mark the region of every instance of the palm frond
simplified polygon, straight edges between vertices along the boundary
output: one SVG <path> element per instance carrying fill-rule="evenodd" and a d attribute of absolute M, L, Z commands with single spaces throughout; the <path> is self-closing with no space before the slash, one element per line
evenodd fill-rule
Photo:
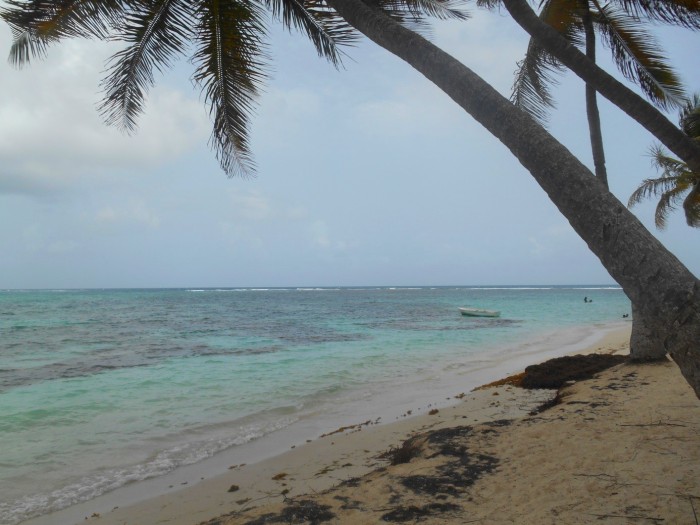
<path fill-rule="evenodd" d="M 38 38 L 35 34 L 29 31 L 25 31 L 21 32 L 13 30 L 13 41 L 11 45 L 8 60 L 15 67 L 20 68 L 30 63 L 33 58 L 45 58 L 49 44 L 49 40 Z"/>
<path fill-rule="evenodd" d="M 409 12 L 416 17 L 420 17 L 424 15 L 443 20 L 447 20 L 451 19 L 458 20 L 467 20 L 469 17 L 469 13 L 457 6 L 464 5 L 464 1 L 456 0 L 382 0 L 380 4 L 391 3 L 397 4 L 399 8 L 402 6 Z"/>
<path fill-rule="evenodd" d="M 198 21 L 195 39 L 196 50 L 191 62 L 197 67 L 192 79 L 201 87 L 215 125 L 210 140 L 222 168 L 229 176 L 253 174 L 254 166 L 249 146 L 248 129 L 249 121 L 258 92 L 258 88 L 264 79 L 265 53 L 262 38 L 267 34 L 263 21 L 263 14 L 256 3 L 230 0 L 199 0 L 196 5 L 195 15 Z"/>
<path fill-rule="evenodd" d="M 25 30 L 34 30 L 48 37 L 58 38 L 73 37 L 90 37 L 105 38 L 118 21 L 121 14 L 130 2 L 126 0 L 4 0 L 8 7 L 3 8 L 0 15 L 9 25 Z"/>
<path fill-rule="evenodd" d="M 673 106 L 681 106 L 686 97 L 680 79 L 676 74 L 653 37 L 641 27 L 639 20 L 630 17 L 625 13 L 608 5 L 600 7 L 599 11 L 594 14 L 594 19 L 604 42 L 611 50 L 617 66 L 625 77 L 638 84 L 650 100 L 662 108 L 667 109 Z"/>
<path fill-rule="evenodd" d="M 675 210 L 684 193 L 690 190 L 689 195 L 682 201 L 688 226 L 700 227 L 700 175 L 689 170 L 685 163 L 667 155 L 664 149 L 660 145 L 656 145 L 651 148 L 652 163 L 658 169 L 662 170 L 662 176 L 654 179 L 645 179 L 629 198 L 628 204 L 630 208 L 648 198 L 659 197 L 655 212 L 655 223 L 658 229 L 665 229 L 666 220 L 671 211 Z"/>
<path fill-rule="evenodd" d="M 632 16 L 639 19 L 644 19 L 692 29 L 700 29 L 700 0 L 659 0 L 655 1 L 645 0 L 611 0 Z"/>
<path fill-rule="evenodd" d="M 401 0 L 384 0 L 367 4 L 372 7 L 379 10 L 385 15 L 412 31 L 419 34 L 427 39 L 433 39 L 432 28 L 426 19 L 425 15 L 415 10 L 413 11 L 409 10 Z"/>
<path fill-rule="evenodd" d="M 7 7 L 0 5 L 0 16 L 11 28 L 13 39 L 8 58 L 9 62 L 17 68 L 27 64 L 34 58 L 42 58 L 46 55 L 47 49 L 52 40 L 57 41 L 58 37 L 49 33 L 39 31 L 39 27 L 50 17 L 54 6 L 45 2 L 33 2 L 6 0 Z"/>
<path fill-rule="evenodd" d="M 285 28 L 289 30 L 294 29 L 303 33 L 310 39 L 317 50 L 319 56 L 324 57 L 337 67 L 341 64 L 342 53 L 339 48 L 340 45 L 352 45 L 358 38 L 357 32 L 333 11 L 328 8 L 321 0 L 264 0 L 265 5 L 272 13 L 274 18 L 280 20 Z"/>
<path fill-rule="evenodd" d="M 548 120 L 548 109 L 555 106 L 549 86 L 559 84 L 556 76 L 564 71 L 565 67 L 553 56 L 540 47 L 536 40 L 531 37 L 524 59 L 518 62 L 511 94 L 511 101 L 529 114 L 544 126 Z M 553 27 L 565 38 L 576 45 L 580 44 L 580 21 L 575 12 L 575 7 L 570 0 L 549 0 L 542 3 L 542 7 L 539 17 L 542 21 Z"/>
<path fill-rule="evenodd" d="M 585 44 L 585 32 L 582 21 L 583 15 L 581 3 L 577 0 L 547 0 L 541 2 L 541 10 L 539 16 L 541 20 L 554 28 L 568 41 L 581 49 Z"/>
<path fill-rule="evenodd" d="M 377 0 L 369 4 L 379 9 L 386 15 L 402 25 L 428 39 L 432 38 L 432 28 L 427 21 L 427 17 L 435 17 L 441 19 L 451 19 L 464 20 L 468 18 L 467 12 L 459 9 L 456 6 L 465 2 L 458 0 Z"/>
<path fill-rule="evenodd" d="M 655 224 L 658 229 L 661 230 L 665 229 L 668 216 L 671 212 L 675 210 L 683 194 L 687 188 L 682 189 L 677 187 L 674 187 L 663 193 L 660 198 L 655 211 Z"/>
<path fill-rule="evenodd" d="M 700 139 L 700 94 L 696 93 L 683 107 L 680 114 L 680 125 L 682 130 L 689 136 L 696 139 Z"/>
<path fill-rule="evenodd" d="M 104 39 L 108 37 L 119 20 L 126 6 L 127 0 L 30 0 L 26 1 L 14 0 L 6 0 L 7 7 L 3 8 L 0 15 L 12 28 L 14 40 L 10 53 L 10 62 L 19 66 L 29 62 L 32 57 L 41 57 L 46 51 L 47 46 L 64 38 L 77 37 L 92 37 Z"/>
<path fill-rule="evenodd" d="M 564 68 L 556 59 L 541 48 L 534 39 L 530 39 L 524 59 L 518 62 L 511 97 L 511 101 L 538 121 L 544 125 L 548 120 L 548 109 L 556 106 L 548 86 L 558 84 L 558 80 L 555 75 L 562 72 Z"/>
<path fill-rule="evenodd" d="M 133 7 L 125 16 L 119 32 L 119 39 L 129 42 L 129 46 L 113 55 L 109 61 L 108 74 L 102 83 L 105 93 L 105 97 L 99 108 L 107 124 L 117 124 L 126 131 L 133 131 L 136 126 L 136 119 L 143 109 L 146 91 L 154 84 L 153 70 L 162 71 L 170 66 L 172 57 L 186 49 L 187 43 L 192 37 L 191 29 L 194 24 L 191 2 L 184 0 L 157 0 L 159 1 L 134 3 Z"/>
<path fill-rule="evenodd" d="M 652 165 L 658 170 L 662 170 L 662 177 L 676 177 L 674 178 L 684 177 L 692 175 L 687 166 L 687 164 L 675 158 L 669 156 L 661 145 L 656 144 L 651 147 L 649 153 L 652 160 Z"/>
<path fill-rule="evenodd" d="M 476 5 L 481 8 L 486 8 L 484 9 L 492 10 L 500 6 L 501 2 L 501 0 L 476 0 Z"/>
<path fill-rule="evenodd" d="M 687 224 L 691 227 L 700 227 L 700 180 L 694 184 L 691 190 L 683 202 L 683 207 Z"/>
<path fill-rule="evenodd" d="M 661 177 L 652 179 L 645 179 L 639 187 L 633 192 L 628 201 L 628 207 L 632 207 L 640 203 L 646 199 L 663 195 L 677 188 L 677 177 Z"/>

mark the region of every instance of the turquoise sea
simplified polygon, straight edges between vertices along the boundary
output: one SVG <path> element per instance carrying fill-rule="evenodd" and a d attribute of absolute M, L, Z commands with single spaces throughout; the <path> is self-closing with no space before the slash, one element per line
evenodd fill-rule
<path fill-rule="evenodd" d="M 306 437 L 369 418 L 394 419 L 400 410 L 419 399 L 445 402 L 445 394 L 457 394 L 518 364 L 517 357 L 570 351 L 612 328 L 622 326 L 631 309 L 627 298 L 618 286 L 468 287 L 470 286 L 397 288 L 46 290 L 0 290 L 0 525 L 15 524 L 149 478 L 154 478 L 250 443 L 304 426 Z M 472 306 L 501 310 L 500 319 L 460 317 L 457 306 Z"/>

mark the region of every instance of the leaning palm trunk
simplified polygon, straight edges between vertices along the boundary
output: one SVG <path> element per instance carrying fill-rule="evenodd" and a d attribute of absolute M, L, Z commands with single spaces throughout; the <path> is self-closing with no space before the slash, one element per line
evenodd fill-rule
<path fill-rule="evenodd" d="M 531 174 L 616 281 L 620 284 L 643 319 L 655 319 L 655 326 L 663 326 L 666 330 L 662 338 L 665 346 L 700 399 L 700 281 L 672 254 L 608 191 L 579 160 L 530 117 L 518 109 L 476 74 L 451 56 L 416 34 L 359 0 L 326 0 L 348 22 L 374 42 L 408 63 L 441 89 L 505 145 Z"/>
<path fill-rule="evenodd" d="M 501 0 L 511 16 L 539 45 L 601 94 L 639 123 L 681 159 L 694 171 L 700 172 L 700 145 L 691 139 L 672 123 L 659 111 L 637 94 L 600 68 L 559 34 L 556 30 L 540 20 L 525 0 Z"/>
<path fill-rule="evenodd" d="M 662 335 L 666 332 L 664 327 L 654 322 L 653 319 L 645 318 L 643 313 L 638 309 L 635 303 L 632 303 L 632 310 L 633 322 L 630 340 L 630 355 L 632 360 L 639 362 L 646 362 L 662 360 L 666 358 L 666 351 Z"/>
<path fill-rule="evenodd" d="M 609 188 L 605 159 L 600 116 L 597 101 L 597 94 L 594 86 L 587 82 L 585 86 L 586 104 L 586 108 L 593 160 L 594 160 L 595 175 L 606 188 Z M 596 63 L 595 34 L 592 18 L 586 4 L 583 19 L 583 23 L 585 28 L 586 56 L 591 62 Z"/>

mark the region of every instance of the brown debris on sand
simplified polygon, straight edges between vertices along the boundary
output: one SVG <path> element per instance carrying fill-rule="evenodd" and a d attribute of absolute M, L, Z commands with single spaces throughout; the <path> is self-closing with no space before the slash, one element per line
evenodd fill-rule
<path fill-rule="evenodd" d="M 559 389 L 570 381 L 577 381 L 591 378 L 597 373 L 627 361 L 629 356 L 623 355 L 597 354 L 589 354 L 587 355 L 577 355 L 554 358 L 539 364 L 528 366 L 524 371 L 478 387 L 474 391 L 482 390 L 494 387 L 508 385 L 530 389 Z"/>
<path fill-rule="evenodd" d="M 379 456 L 382 459 L 389 460 L 390 465 L 396 465 L 410 462 L 414 458 L 419 456 L 425 440 L 425 438 L 421 436 L 415 436 L 404 441 L 400 447 L 393 447 Z"/>
<path fill-rule="evenodd" d="M 567 356 L 551 359 L 543 363 L 529 366 L 526 368 L 520 383 L 521 387 L 529 389 L 558 389 L 564 386 L 570 381 L 578 381 L 591 378 L 597 373 L 627 361 L 629 356 L 619 355 L 588 354 L 584 355 Z"/>
<path fill-rule="evenodd" d="M 377 418 L 375 421 L 369 420 L 364 422 L 352 425 L 342 426 L 335 430 L 321 435 L 320 438 L 324 438 L 336 434 L 340 434 L 352 431 L 360 431 L 363 427 L 375 424 L 378 424 L 381 418 Z"/>
<path fill-rule="evenodd" d="M 329 511 L 330 505 L 320 505 L 312 499 L 300 499 L 298 500 L 291 500 L 280 513 L 276 514 L 272 513 L 263 515 L 255 519 L 245 522 L 245 525 L 261 525 L 281 523 L 284 524 L 302 524 L 317 525 L 321 523 L 327 522 L 335 518 L 335 514 Z"/>
<path fill-rule="evenodd" d="M 526 372 L 520 372 L 522 373 L 515 374 L 490 383 L 479 386 L 473 389 L 473 391 L 476 391 L 488 389 L 494 387 L 510 385 L 512 386 L 521 387 L 522 380 Z M 464 395 L 462 393 L 462 398 Z"/>
<path fill-rule="evenodd" d="M 231 515 L 225 525 L 276 523 L 330 523 L 348 525 L 385 522 L 438 524 L 471 522 L 501 524 L 552 525 L 566 523 L 582 525 L 610 517 L 632 523 L 641 520 L 669 523 L 694 523 L 693 510 L 700 505 L 698 474 L 700 467 L 700 449 L 697 438 L 700 433 L 700 405 L 684 382 L 672 380 L 679 375 L 674 364 L 610 366 L 626 360 L 612 356 L 571 356 L 528 368 L 535 384 L 555 387 L 576 380 L 576 385 L 561 387 L 561 404 L 534 417 L 477 424 L 435 428 L 418 432 L 382 456 L 387 465 L 322 492 Z"/>

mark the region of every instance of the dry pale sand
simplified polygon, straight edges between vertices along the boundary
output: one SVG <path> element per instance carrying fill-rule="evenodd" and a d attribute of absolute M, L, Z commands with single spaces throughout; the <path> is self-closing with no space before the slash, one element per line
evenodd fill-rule
<path fill-rule="evenodd" d="M 254 523 L 337 523 L 358 524 L 390 522 L 516 524 L 637 523 L 697 524 L 700 517 L 700 403 L 672 362 L 648 365 L 623 364 L 561 390 L 561 403 L 534 416 L 527 413 L 553 397 L 552 391 L 530 391 L 507 385 L 466 393 L 454 407 L 384 425 L 352 426 L 255 465 L 235 466 L 224 475 L 205 480 L 193 486 L 131 506 L 92 516 L 86 511 L 84 522 L 110 525 L 193 525 L 204 520 L 210 525 Z M 613 334 L 590 350 L 604 353 L 624 352 L 629 331 Z M 392 465 L 381 453 L 405 443 L 403 463 Z"/>

